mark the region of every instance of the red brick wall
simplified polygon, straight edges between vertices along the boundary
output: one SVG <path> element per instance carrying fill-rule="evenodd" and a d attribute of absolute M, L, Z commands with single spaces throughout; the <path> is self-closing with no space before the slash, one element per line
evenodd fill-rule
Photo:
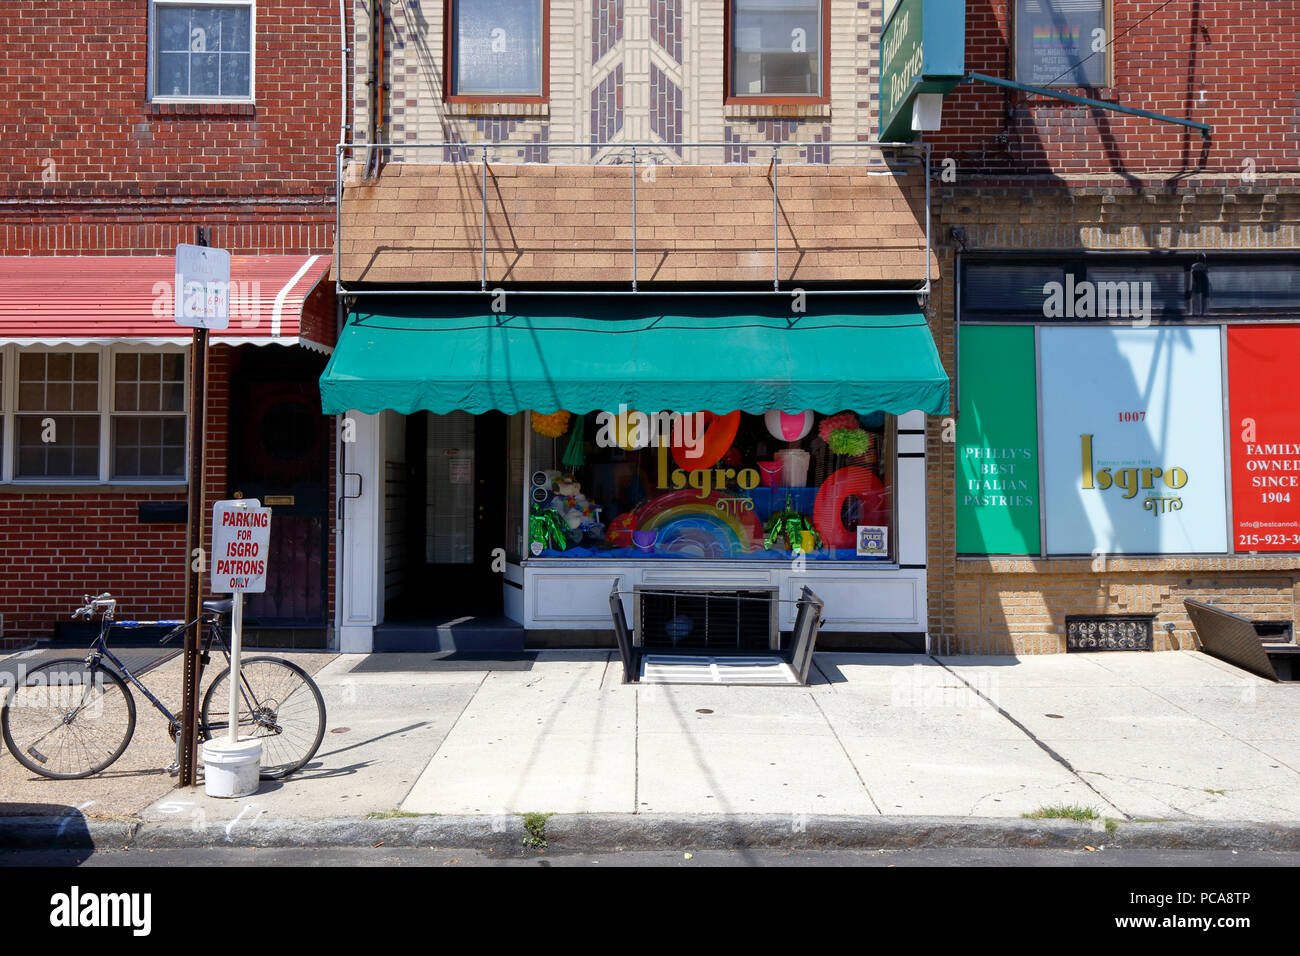
<path fill-rule="evenodd" d="M 144 501 L 186 501 L 184 487 L 174 492 L 136 492 L 128 490 L 48 490 L 13 492 L 0 485 L 0 567 L 5 570 L 0 594 L 0 611 L 4 616 L 4 642 L 11 646 L 24 644 L 35 638 L 50 636 L 56 621 L 67 620 L 85 593 L 111 592 L 119 601 L 119 616 L 128 619 L 177 618 L 184 612 L 186 525 L 138 522 L 138 505 Z M 226 422 L 232 349 L 221 345 L 210 350 L 205 495 L 205 513 L 226 491 Z"/>
<path fill-rule="evenodd" d="M 147 102 L 148 0 L 13 0 L 0 6 L 0 35 L 5 36 L 0 74 L 0 113 L 5 116 L 6 135 L 0 142 L 0 160 L 10 196 L 116 196 L 133 201 L 149 197 L 332 196 L 334 145 L 338 138 L 341 91 L 337 0 L 257 0 L 255 21 L 255 105 L 154 105 Z M 55 162 L 56 182 L 42 182 L 47 159 Z"/>
<path fill-rule="evenodd" d="M 255 105 L 155 106 L 147 102 L 148 0 L 15 0 L 0 6 L 0 200 L 0 255 L 171 255 L 179 242 L 194 242 L 196 225 L 212 227 L 211 244 L 239 254 L 327 254 L 333 246 L 335 154 L 344 81 L 339 74 L 338 0 L 257 0 L 255 29 Z M 86 590 L 111 590 L 126 617 L 178 616 L 184 607 L 185 526 L 137 523 L 138 504 L 148 500 L 185 500 L 185 492 L 146 492 L 116 489 L 19 492 L 0 486 L 0 604 L 7 639 L 47 635 L 56 620 L 65 619 Z M 210 350 L 206 508 L 226 493 L 227 414 L 233 350 L 221 345 Z"/>
<path fill-rule="evenodd" d="M 178 242 L 193 242 L 195 225 L 213 226 L 212 244 L 240 254 L 321 253 L 332 248 L 335 157 L 343 83 L 340 74 L 337 0 L 258 0 L 254 27 L 256 104 L 211 106 L 150 104 L 147 100 L 148 0 L 18 0 L 0 6 L 0 121 L 0 197 L 11 201 L 0 212 L 0 255 L 170 254 Z"/>
<path fill-rule="evenodd" d="M 1210 124 L 1214 135 L 1203 147 L 1201 133 L 1174 125 L 1108 111 L 1103 112 L 978 83 L 962 83 L 945 103 L 942 132 L 926 135 L 935 146 L 936 163 L 949 156 L 957 161 L 957 176 L 974 171 L 1021 171 L 1132 175 L 1177 171 L 1241 173 L 1250 159 L 1257 174 L 1300 169 L 1300 100 L 1295 79 L 1300 70 L 1300 6 L 1293 2 L 1260 3 L 1255 0 L 1113 0 L 1113 88 L 1099 90 L 1066 89 L 1070 92 Z M 966 71 L 1010 77 L 1009 0 L 972 0 L 966 4 Z"/>
<path fill-rule="evenodd" d="M 330 204 L 309 215 L 297 207 L 260 207 L 254 211 L 219 204 L 185 213 L 158 212 L 161 207 L 131 211 L 116 206 L 111 210 L 94 209 L 83 205 L 53 209 L 23 205 L 0 214 L 0 255 L 173 255 L 177 244 L 194 242 L 196 226 L 212 227 L 210 245 L 238 254 L 251 255 L 330 253 L 333 245 L 334 217 L 332 198 Z"/>

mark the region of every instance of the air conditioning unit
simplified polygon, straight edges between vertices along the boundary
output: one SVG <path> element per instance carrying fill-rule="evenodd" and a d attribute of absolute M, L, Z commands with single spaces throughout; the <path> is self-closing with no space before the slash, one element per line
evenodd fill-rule
<path fill-rule="evenodd" d="M 778 589 L 773 587 L 726 588 L 706 587 L 646 586 L 635 589 L 634 632 L 637 644 L 647 649 L 696 649 L 704 651 L 776 651 L 780 649 L 780 633 L 778 627 Z"/>

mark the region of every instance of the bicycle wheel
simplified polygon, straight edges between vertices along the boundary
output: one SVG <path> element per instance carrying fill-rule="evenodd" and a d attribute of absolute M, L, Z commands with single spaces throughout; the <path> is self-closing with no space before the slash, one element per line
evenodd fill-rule
<path fill-rule="evenodd" d="M 240 737 L 260 737 L 263 744 L 261 778 L 280 779 L 299 769 L 313 757 L 322 742 L 325 726 L 325 705 L 319 689 L 307 673 L 295 664 L 273 657 L 252 657 L 241 660 L 242 683 L 238 722 Z M 207 689 L 202 708 L 202 732 L 205 738 L 221 737 L 229 719 L 230 670 L 228 666 Z"/>
<path fill-rule="evenodd" d="M 133 697 L 121 676 L 103 664 L 92 668 L 84 659 L 68 658 L 46 662 L 28 671 L 23 681 L 10 689 L 0 712 L 0 725 L 6 745 L 21 764 L 39 775 L 60 780 L 88 777 L 110 766 L 127 748 L 135 729 L 136 712 Z"/>

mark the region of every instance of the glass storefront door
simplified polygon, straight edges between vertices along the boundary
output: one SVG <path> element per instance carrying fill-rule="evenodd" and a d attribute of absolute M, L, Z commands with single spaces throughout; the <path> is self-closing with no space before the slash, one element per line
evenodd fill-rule
<path fill-rule="evenodd" d="M 405 461 L 390 464 L 388 473 L 385 562 L 387 568 L 401 567 L 398 573 L 385 576 L 401 583 L 387 593 L 387 620 L 415 619 L 440 614 L 496 614 L 501 612 L 501 573 L 493 569 L 494 555 L 505 543 L 506 416 L 495 412 L 477 415 L 459 411 L 443 415 L 421 412 L 405 418 Z"/>

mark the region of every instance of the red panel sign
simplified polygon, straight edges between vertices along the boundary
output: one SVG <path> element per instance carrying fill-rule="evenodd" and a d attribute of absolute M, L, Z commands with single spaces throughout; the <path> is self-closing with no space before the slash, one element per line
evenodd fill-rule
<path fill-rule="evenodd" d="M 1230 420 L 1229 432 L 1233 486 L 1233 539 L 1236 552 L 1300 552 L 1300 402 L 1296 399 L 1295 382 L 1300 365 L 1300 326 L 1229 326 L 1227 333 Z"/>

